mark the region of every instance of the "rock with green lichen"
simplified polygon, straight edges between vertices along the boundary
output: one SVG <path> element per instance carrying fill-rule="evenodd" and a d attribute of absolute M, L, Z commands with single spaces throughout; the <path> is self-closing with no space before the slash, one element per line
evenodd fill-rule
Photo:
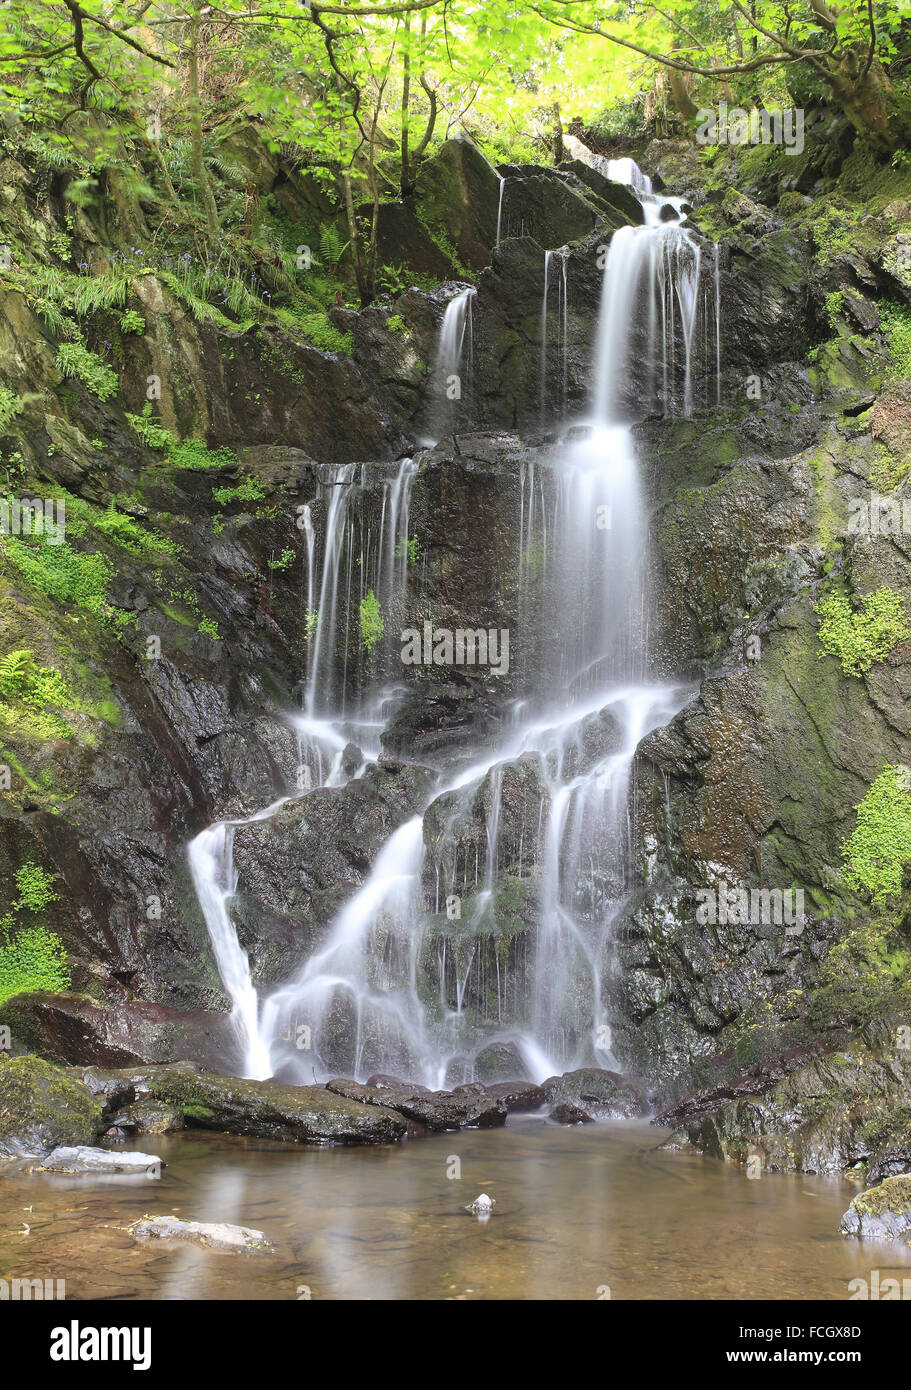
<path fill-rule="evenodd" d="M 44 1154 L 57 1147 L 91 1145 L 102 1126 L 102 1106 L 86 1086 L 56 1066 L 37 1057 L 26 1056 L 0 1060 L 0 1156 L 12 1157 Z"/>
<path fill-rule="evenodd" d="M 911 1176 L 895 1176 L 886 1179 L 877 1186 L 866 1190 L 855 1197 L 841 1220 L 840 1227 L 842 1234 L 865 1239 L 880 1239 L 907 1240 L 911 1237 Z"/>

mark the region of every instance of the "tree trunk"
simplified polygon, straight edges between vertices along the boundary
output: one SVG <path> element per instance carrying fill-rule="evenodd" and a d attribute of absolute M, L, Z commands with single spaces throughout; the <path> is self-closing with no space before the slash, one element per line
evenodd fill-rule
<path fill-rule="evenodd" d="M 191 162 L 193 173 L 201 194 L 209 237 L 213 243 L 217 242 L 220 232 L 217 209 L 203 156 L 202 104 L 200 99 L 198 57 L 202 0 L 195 0 L 191 14 L 189 28 L 188 51 L 189 111 L 191 127 Z"/>

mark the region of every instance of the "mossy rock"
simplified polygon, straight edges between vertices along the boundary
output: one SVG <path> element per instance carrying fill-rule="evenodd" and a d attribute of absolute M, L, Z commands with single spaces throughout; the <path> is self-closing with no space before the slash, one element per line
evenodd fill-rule
<path fill-rule="evenodd" d="M 44 1155 L 55 1147 L 92 1145 L 101 1127 L 102 1106 L 86 1087 L 52 1064 L 31 1055 L 0 1061 L 0 1156 Z"/>
<path fill-rule="evenodd" d="M 911 1235 L 911 1175 L 901 1175 L 888 1178 L 878 1185 L 859 1194 L 852 1201 L 841 1222 L 840 1229 L 843 1234 L 872 1239 L 901 1239 L 908 1240 Z"/>

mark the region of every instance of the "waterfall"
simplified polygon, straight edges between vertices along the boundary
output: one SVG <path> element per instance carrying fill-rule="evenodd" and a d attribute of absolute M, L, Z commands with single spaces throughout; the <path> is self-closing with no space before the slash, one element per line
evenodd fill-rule
<path fill-rule="evenodd" d="M 518 618 L 533 620 L 545 580 L 555 610 L 528 690 L 508 708 L 505 732 L 470 761 L 440 771 L 422 806 L 391 831 L 359 885 L 330 922 L 317 949 L 286 979 L 258 997 L 229 912 L 236 883 L 231 848 L 236 821 L 210 827 L 189 846 L 192 874 L 249 1073 L 310 1082 L 314 1073 L 358 1076 L 386 1070 L 435 1087 L 473 1079 L 477 1054 L 491 1043 L 509 1044 L 535 1079 L 576 1065 L 613 1065 L 608 1004 L 615 922 L 635 885 L 633 768 L 639 742 L 682 708 L 689 690 L 648 681 L 647 525 L 629 416 L 650 410 L 657 395 L 665 410 L 692 410 L 692 353 L 700 284 L 699 249 L 681 222 L 665 220 L 649 182 L 629 160 L 610 163 L 643 204 L 644 225 L 615 232 L 604 265 L 589 416 L 548 452 L 531 453 L 520 469 L 517 527 Z M 360 512 L 365 489 L 352 467 L 335 470 L 320 483 L 321 541 L 308 539 L 308 604 L 318 602 L 303 712 L 293 717 L 306 787 L 344 783 L 343 751 L 351 739 L 363 750 L 358 776 L 378 757 L 388 695 L 380 691 L 354 714 L 345 711 L 346 668 L 336 672 L 341 635 L 367 586 L 383 596 L 384 610 L 404 601 L 409 576 L 400 546 L 407 541 L 414 462 L 406 458 L 384 484 L 378 522 L 367 524 Z M 441 327 L 436 374 L 458 375 L 470 336 L 471 289 L 448 302 Z M 498 936 L 505 864 L 534 906 L 534 925 L 511 942 Z M 560 332 L 566 377 L 566 256 L 560 278 L 551 275 L 554 251 L 546 253 L 541 314 L 542 409 L 547 376 L 548 290 L 561 285 Z M 303 1053 L 291 1043 L 304 1028 L 313 1048 Z M 647 351 L 640 371 L 630 373 L 643 337 Z M 522 782 L 522 814 L 515 816 L 517 777 Z M 512 970 L 509 998 L 503 971 Z"/>
<path fill-rule="evenodd" d="M 547 386 L 550 362 L 553 354 L 549 352 L 548 333 L 548 303 L 551 285 L 551 267 L 554 257 L 560 258 L 560 275 L 555 281 L 557 288 L 557 345 L 559 352 L 560 371 L 559 375 L 561 412 L 565 413 L 568 375 L 568 320 L 567 277 L 568 248 L 564 247 L 557 250 L 545 250 L 544 257 L 543 288 L 540 320 L 539 407 L 542 426 L 547 420 L 548 392 Z"/>
<path fill-rule="evenodd" d="M 462 290 L 447 303 L 442 320 L 432 381 L 433 400 L 429 436 L 424 442 L 431 445 L 452 432 L 465 386 L 470 386 L 473 372 L 473 339 L 471 306 L 477 291 L 473 286 Z M 461 371 L 464 354 L 466 371 Z"/>
<path fill-rule="evenodd" d="M 503 175 L 498 175 L 499 181 L 498 205 L 495 242 L 495 248 L 499 247 L 501 239 L 501 232 L 503 203 L 506 180 Z"/>

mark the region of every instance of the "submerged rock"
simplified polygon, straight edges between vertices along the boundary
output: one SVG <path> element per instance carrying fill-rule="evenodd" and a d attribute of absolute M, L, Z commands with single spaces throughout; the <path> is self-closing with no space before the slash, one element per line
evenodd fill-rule
<path fill-rule="evenodd" d="M 206 1223 L 169 1216 L 145 1216 L 127 1228 L 133 1239 L 139 1242 L 159 1240 L 173 1240 L 193 1243 L 218 1251 L 236 1253 L 269 1253 L 275 1250 L 275 1244 L 263 1232 L 242 1226 L 225 1223 Z"/>
<path fill-rule="evenodd" d="M 70 1076 L 60 1068 L 38 1058 L 28 1056 L 0 1060 L 0 1157 L 18 1157 L 44 1154 L 60 1146 L 91 1144 L 102 1127 L 102 1105 L 85 1085 Z"/>
<path fill-rule="evenodd" d="M 898 1239 L 911 1240 L 911 1177 L 898 1176 L 887 1178 L 877 1186 L 868 1189 L 856 1196 L 842 1218 L 840 1228 L 842 1234 L 871 1239 Z"/>
<path fill-rule="evenodd" d="M 31 1166 L 30 1171 L 34 1172 L 76 1175 L 89 1174 L 109 1175 L 114 1174 L 144 1174 L 150 1177 L 159 1177 L 163 1164 L 159 1156 L 136 1152 L 113 1151 L 83 1146 L 55 1148 L 48 1156 L 39 1163 Z"/>

